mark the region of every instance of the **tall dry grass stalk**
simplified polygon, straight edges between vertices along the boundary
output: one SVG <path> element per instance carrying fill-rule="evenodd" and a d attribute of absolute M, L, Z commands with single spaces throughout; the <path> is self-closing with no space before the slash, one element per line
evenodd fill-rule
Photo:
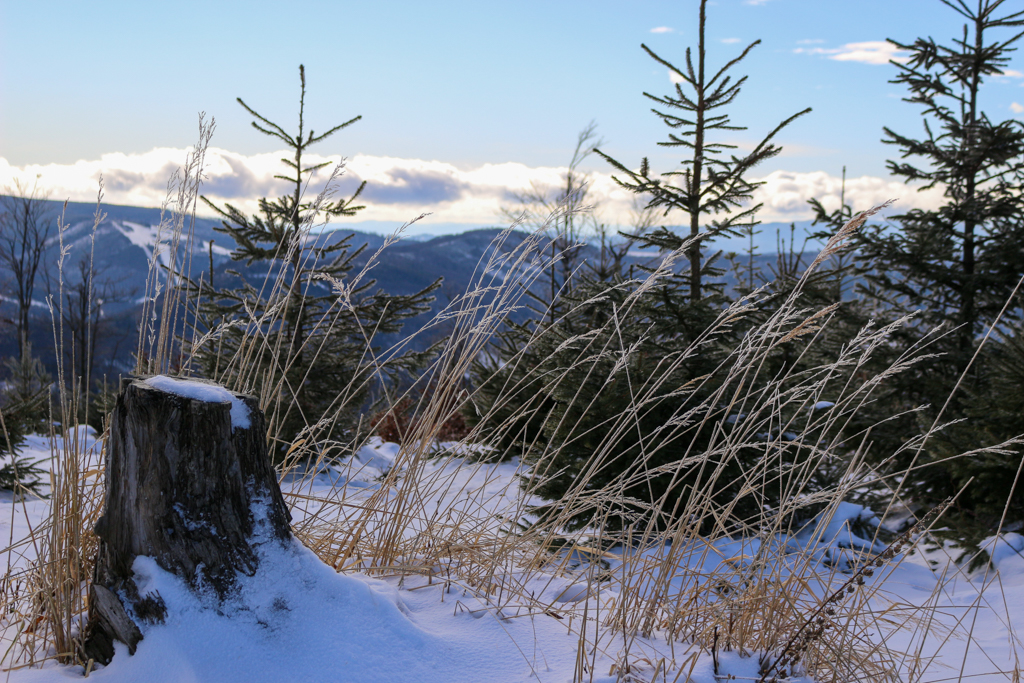
<path fill-rule="evenodd" d="M 415 395 L 415 417 L 390 468 L 371 492 L 344 485 L 365 475 L 353 456 L 366 442 L 330 443 L 331 425 L 364 386 L 347 386 L 324 416 L 307 416 L 307 427 L 289 446 L 281 483 L 295 514 L 294 534 L 336 570 L 419 578 L 471 592 L 497 612 L 556 615 L 579 640 L 576 681 L 591 680 L 599 653 L 616 661 L 611 674 L 623 681 L 686 680 L 700 658 L 732 651 L 759 657 L 763 681 L 802 670 L 820 681 L 927 680 L 926 640 L 956 637 L 936 624 L 943 583 L 926 606 L 908 604 L 887 588 L 887 578 L 905 555 L 879 549 L 878 537 L 867 548 L 823 551 L 810 540 L 822 536 L 842 502 L 867 485 L 898 489 L 899 477 L 883 480 L 866 458 L 867 445 L 832 441 L 803 444 L 810 456 L 797 467 L 781 467 L 778 436 L 787 432 L 840 434 L 887 379 L 921 359 L 908 357 L 863 382 L 850 382 L 903 321 L 861 331 L 834 359 L 809 371 L 755 383 L 773 349 L 797 337 L 815 343 L 832 322 L 833 307 L 805 311 L 798 302 L 812 270 L 833 256 L 874 210 L 857 216 L 829 242 L 785 302 L 747 335 L 710 377 L 699 380 L 717 388 L 702 404 L 683 403 L 638 459 L 605 486 L 592 488 L 594 477 L 615 460 L 618 440 L 669 387 L 663 383 L 704 341 L 756 312 L 765 292 L 757 291 L 731 305 L 690 351 L 665 361 L 664 372 L 635 388 L 631 406 L 609 424 L 608 436 L 554 513 L 539 521 L 531 515 L 536 486 L 556 453 L 543 453 L 532 471 L 521 470 L 521 480 L 498 488 L 499 467 L 486 459 L 501 435 L 477 430 L 440 451 L 435 439 L 448 419 L 475 399 L 463 379 L 506 318 L 525 309 L 524 296 L 551 264 L 542 234 L 565 219 L 563 206 L 539 230 L 522 238 L 511 225 L 488 249 L 468 290 L 439 312 L 421 334 L 444 328 L 448 334 L 415 391 L 386 395 L 392 406 Z M 7 572 L 4 607 L 21 632 L 4 661 L 8 666 L 36 662 L 49 654 L 73 660 L 93 541 L 90 530 L 98 506 L 101 453 L 89 454 L 68 427 L 55 451 L 52 516 L 20 546 L 39 559 L 31 567 Z M 192 225 L 212 123 L 200 125 L 200 138 L 170 196 L 165 253 L 154 247 L 135 371 L 189 374 L 196 351 L 218 341 L 230 325 L 269 330 L 282 321 L 296 274 L 282 267 L 261 286 L 265 310 L 197 332 L 186 318 L 199 302 L 183 300 L 192 251 Z M 250 334 L 212 379 L 232 378 L 232 390 L 260 389 L 272 440 L 293 388 L 285 386 L 289 358 L 265 336 Z M 682 477 L 696 466 L 709 476 L 709 486 L 676 501 L 660 500 L 618 532 L 602 522 L 625 492 L 656 476 Z M 762 460 L 742 471 L 741 496 L 755 496 L 769 484 L 782 491 L 783 507 L 737 521 L 735 501 L 723 505 L 709 494 L 742 449 L 762 451 Z M 694 415 L 711 427 L 739 413 L 746 417 L 730 429 L 716 429 L 708 447 L 667 465 L 652 465 L 661 447 L 686 428 Z M 610 325 L 628 317 L 646 291 L 670 274 L 687 249 L 686 243 L 646 279 L 627 282 L 628 294 Z M 367 350 L 357 383 L 378 382 L 384 362 L 412 342 L 411 338 L 374 354 L 374 329 L 362 329 Z M 329 198 L 343 165 L 339 163 L 303 223 L 299 260 L 310 258 L 319 239 L 316 208 Z M 615 335 L 594 332 L 583 343 L 576 367 L 599 355 L 626 358 L 636 349 L 614 345 Z M 330 281 L 340 311 L 351 307 L 354 288 L 378 262 L 379 252 L 346 281 Z M 570 580 L 582 597 L 569 601 L 541 600 L 536 587 Z M 907 633 L 912 648 L 902 653 L 887 646 L 885 634 Z M 62 425 L 72 425 L 76 407 L 72 395 L 61 403 Z M 823 468 L 837 473 L 825 491 L 810 485 Z M 570 366 L 544 378 L 549 389 L 568 381 Z M 589 528 L 570 533 L 570 521 L 585 512 L 593 521 Z M 653 657 L 642 643 L 664 641 L 661 657 Z M 907 547 L 928 531 L 922 526 L 899 542 Z M 340 483 L 326 488 L 319 474 L 332 471 Z M 907 447 L 917 448 L 942 426 L 938 424 Z M 998 605 L 996 597 L 979 590 L 979 604 Z M 825 398 L 836 407 L 822 413 L 811 408 Z M 321 352 L 307 336 L 305 355 Z M 526 363 L 526 349 L 505 363 Z M 278 359 L 277 365 L 252 362 L 260 357 Z M 1014 648 L 1022 643 L 1010 627 Z M 507 397 L 522 387 L 507 386 Z"/>
<path fill-rule="evenodd" d="M 92 436 L 89 427 L 90 360 L 65 354 L 64 312 L 67 257 L 71 246 L 64 241 L 69 227 L 62 214 L 58 221 L 57 299 L 49 298 L 57 366 L 57 406 L 51 406 L 49 511 L 41 524 L 33 524 L 28 509 L 22 509 L 30 534 L 6 548 L 7 570 L 0 595 L 0 610 L 5 616 L 4 630 L 10 642 L 1 660 L 5 668 L 36 665 L 48 659 L 85 665 L 81 650 L 88 592 L 98 541 L 93 530 L 102 508 L 106 434 Z M 202 177 L 202 163 L 215 123 L 200 116 L 199 142 L 186 159 L 183 173 L 172 176 L 164 209 L 170 216 L 161 220 L 150 263 L 137 356 L 137 372 L 157 372 L 169 368 L 176 358 L 175 336 L 181 330 L 183 279 L 188 278 L 195 206 Z M 96 230 L 106 218 L 101 209 L 103 182 L 101 177 L 91 234 L 89 272 L 93 272 Z M 92 307 L 92 291 L 85 293 Z"/>
<path fill-rule="evenodd" d="M 194 227 L 201 186 L 204 176 L 205 155 L 216 126 L 215 118 L 206 119 L 202 112 L 199 116 L 199 133 L 197 143 L 187 154 L 184 166 L 175 172 L 169 180 L 149 264 L 148 274 L 144 292 L 140 331 L 136 354 L 135 374 L 157 374 L 177 371 L 180 364 L 180 350 L 177 337 L 185 333 L 185 294 L 188 290 L 187 281 L 191 279 L 194 248 Z"/>
<path fill-rule="evenodd" d="M 919 656 L 889 650 L 880 634 L 909 630 L 919 644 L 931 637 L 951 637 L 929 618 L 934 606 L 903 605 L 887 590 L 886 579 L 904 556 L 853 549 L 838 557 L 789 542 L 798 531 L 810 538 L 821 537 L 842 502 L 864 486 L 898 486 L 899 474 L 884 480 L 868 463 L 864 447 L 837 441 L 805 444 L 812 455 L 797 468 L 780 468 L 781 449 L 765 434 L 812 433 L 839 434 L 887 379 L 927 356 L 901 358 L 894 366 L 858 384 L 850 381 L 904 319 L 882 328 L 865 328 L 830 362 L 798 376 L 785 375 L 765 385 L 752 382 L 774 347 L 798 337 L 813 338 L 828 327 L 833 309 L 803 311 L 797 301 L 813 269 L 832 256 L 877 208 L 856 217 L 829 242 L 782 307 L 747 336 L 718 369 L 725 379 L 704 405 L 684 405 L 640 459 L 607 486 L 590 488 L 594 475 L 615 458 L 616 439 L 666 387 L 659 383 L 673 367 L 638 388 L 631 408 L 616 418 L 608 437 L 551 518 L 509 534 L 529 513 L 532 488 L 552 454 L 541 455 L 523 490 L 485 493 L 485 486 L 456 483 L 447 466 L 488 448 L 500 435 L 475 432 L 438 459 L 432 440 L 449 415 L 474 397 L 464 392 L 463 376 L 501 320 L 520 306 L 522 292 L 546 266 L 531 259 L 536 245 L 526 241 L 518 248 L 495 249 L 456 309 L 442 313 L 459 321 L 428 375 L 433 391 L 421 394 L 411 432 L 405 434 L 393 465 L 373 494 L 359 496 L 343 486 L 325 492 L 309 479 L 289 491 L 302 515 L 295 531 L 326 562 L 337 568 L 403 576 L 418 574 L 453 582 L 499 608 L 515 605 L 537 614 L 559 612 L 573 623 L 580 638 L 580 681 L 600 650 L 620 658 L 616 670 L 623 680 L 638 670 L 637 639 L 663 638 L 684 652 L 760 653 L 765 681 L 794 665 L 822 681 L 891 680 L 919 676 Z M 600 516 L 629 489 L 657 474 L 680 475 L 697 465 L 712 473 L 708 491 L 744 447 L 760 448 L 766 457 L 743 473 L 743 495 L 754 496 L 767 484 L 783 488 L 783 507 L 733 524 L 735 503 L 723 506 L 704 491 L 692 491 L 674 507 L 656 500 L 647 516 L 621 532 L 611 532 Z M 659 448 L 694 415 L 721 422 L 738 413 L 746 416 L 738 428 L 718 430 L 709 448 L 657 469 L 649 465 Z M 593 599 L 576 608 L 537 601 L 525 587 L 566 572 L 576 575 Z M 756 292 L 724 311 L 707 336 L 753 312 L 760 303 Z M 680 254 L 674 254 L 624 302 L 623 319 L 645 290 L 667 274 Z M 834 485 L 823 491 L 810 487 L 815 473 L 840 466 Z M 679 671 L 687 656 L 659 663 L 647 661 L 638 669 Z M 571 519 L 588 512 L 596 521 L 580 533 L 567 533 Z M 631 348 L 587 347 L 579 362 L 589 354 L 630 354 Z M 600 569 L 610 547 L 620 565 L 616 572 Z M 826 397 L 836 407 L 820 415 L 811 408 Z M 918 448 L 942 426 L 937 425 L 907 447 Z M 346 480 L 359 477 L 357 463 L 342 467 Z M 913 539 L 902 537 L 900 546 L 918 539 L 928 528 L 913 527 Z M 548 384 L 566 381 L 568 367 Z M 843 585 L 843 601 L 835 599 L 835 585 Z M 490 463 L 476 465 L 486 478 Z M 522 362 L 525 352 L 504 362 Z"/>
<path fill-rule="evenodd" d="M 10 643 L 2 659 L 5 664 L 35 664 L 55 658 L 65 664 L 81 661 L 82 633 L 87 602 L 88 584 L 96 551 L 96 538 L 92 531 L 102 503 L 102 445 L 90 438 L 90 430 L 83 425 L 88 419 L 89 359 L 67 358 L 64 352 L 63 310 L 66 260 L 69 250 L 65 240 L 68 227 L 63 212 L 58 220 L 57 301 L 49 298 L 57 365 L 57 406 L 51 406 L 49 509 L 41 524 L 32 525 L 27 508 L 23 510 L 30 534 L 6 549 L 7 567 L 1 599 Z M 90 268 L 94 250 L 96 230 L 105 217 L 100 208 L 104 186 L 101 178 L 91 235 Z"/>

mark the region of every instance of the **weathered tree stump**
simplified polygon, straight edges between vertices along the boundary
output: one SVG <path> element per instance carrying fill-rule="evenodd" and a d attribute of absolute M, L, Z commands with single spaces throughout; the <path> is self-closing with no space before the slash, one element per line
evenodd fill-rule
<path fill-rule="evenodd" d="M 213 383 L 157 377 L 124 380 L 112 414 L 106 466 L 106 501 L 95 531 L 100 539 L 90 599 L 85 656 L 106 664 L 113 656 L 113 640 L 125 642 L 133 654 L 142 635 L 133 619 L 163 619 L 163 605 L 157 596 L 140 596 L 133 579 L 132 564 L 137 556 L 148 556 L 196 588 L 212 589 L 221 600 L 231 592 L 239 572 L 251 576 L 257 569 L 258 559 L 253 532 L 257 517 L 268 521 L 270 536 L 282 542 L 290 537 L 290 517 L 267 453 L 265 419 L 254 397 L 231 393 Z"/>

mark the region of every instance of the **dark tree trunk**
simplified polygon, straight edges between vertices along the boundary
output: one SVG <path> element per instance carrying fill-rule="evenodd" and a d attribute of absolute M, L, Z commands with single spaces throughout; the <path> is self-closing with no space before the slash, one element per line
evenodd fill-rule
<path fill-rule="evenodd" d="M 133 580 L 132 565 L 137 556 L 151 556 L 164 569 L 180 577 L 193 586 L 208 586 L 222 599 L 232 590 L 238 572 L 252 576 L 258 564 L 254 538 L 254 506 L 263 506 L 258 517 L 267 519 L 270 533 L 259 535 L 284 541 L 290 537 L 289 514 L 268 457 L 265 419 L 254 397 L 237 395 L 248 409 L 249 426 L 232 426 L 231 402 L 206 402 L 166 392 L 139 379 L 124 380 L 112 414 L 106 466 L 106 497 L 104 511 L 95 529 L 100 539 L 90 609 L 86 655 L 104 664 L 113 656 L 112 639 L 126 642 L 133 653 L 141 634 L 129 616 L 162 620 L 164 608 L 158 596 L 140 596 Z"/>

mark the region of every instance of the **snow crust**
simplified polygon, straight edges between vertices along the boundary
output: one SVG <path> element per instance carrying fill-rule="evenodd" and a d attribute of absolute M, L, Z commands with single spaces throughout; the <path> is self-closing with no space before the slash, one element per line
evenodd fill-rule
<path fill-rule="evenodd" d="M 169 393 L 188 398 L 205 402 L 220 403 L 231 402 L 231 416 L 232 429 L 246 429 L 250 427 L 250 421 L 249 410 L 243 401 L 224 388 L 201 382 L 158 375 L 144 381 L 153 387 Z"/>

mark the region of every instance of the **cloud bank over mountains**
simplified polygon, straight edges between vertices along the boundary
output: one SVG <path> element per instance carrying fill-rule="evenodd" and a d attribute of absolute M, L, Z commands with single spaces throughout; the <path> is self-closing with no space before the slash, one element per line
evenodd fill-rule
<path fill-rule="evenodd" d="M 360 202 L 368 207 L 354 220 L 404 223 L 424 213 L 431 213 L 421 224 L 469 224 L 489 226 L 506 224 L 501 208 L 516 209 L 516 195 L 535 186 L 556 192 L 563 182 L 565 168 L 531 167 L 518 163 L 487 164 L 466 170 L 446 162 L 360 155 L 347 159 L 337 189 L 339 197 L 352 193 L 364 179 L 367 183 Z M 185 149 L 159 148 L 140 154 L 109 153 L 96 160 L 64 164 L 12 166 L 0 156 L 0 187 L 11 186 L 14 180 L 37 181 L 56 200 L 95 201 L 101 174 L 104 181 L 105 203 L 159 208 L 166 198 L 169 179 L 186 158 Z M 280 160 L 287 152 L 245 155 L 211 147 L 207 152 L 203 193 L 217 204 L 229 203 L 247 212 L 256 211 L 258 197 L 275 197 L 287 191 L 287 184 L 273 177 L 285 170 Z M 817 197 L 829 210 L 838 209 L 842 187 L 841 179 L 824 172 L 775 171 L 762 178 L 765 183 L 754 196 L 764 207 L 758 216 L 765 222 L 803 220 L 810 217 L 806 200 Z M 941 203 L 941 189 L 921 193 L 899 182 L 873 176 L 846 179 L 846 201 L 858 211 L 897 197 L 896 212 L 916 207 L 933 208 Z M 609 172 L 591 172 L 588 202 L 596 206 L 600 220 L 611 225 L 629 226 L 634 196 L 616 185 Z M 321 192 L 330 172 L 330 166 L 317 173 L 310 184 L 310 194 Z M 326 161 L 336 164 L 343 160 L 337 156 L 307 155 L 307 163 Z M 211 213 L 206 207 L 199 207 L 205 216 Z"/>

